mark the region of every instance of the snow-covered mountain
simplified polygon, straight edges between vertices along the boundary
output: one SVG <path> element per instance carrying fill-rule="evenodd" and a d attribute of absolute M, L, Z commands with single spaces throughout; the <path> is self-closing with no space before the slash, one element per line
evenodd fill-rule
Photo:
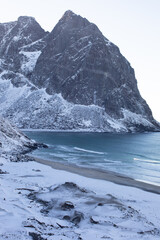
<path fill-rule="evenodd" d="M 125 132 L 132 131 L 155 131 L 160 129 L 159 124 L 154 120 L 150 109 L 147 104 L 141 96 L 138 90 L 133 68 L 120 52 L 118 47 L 105 38 L 96 25 L 68 10 L 57 24 L 51 33 L 45 32 L 35 20 L 33 17 L 19 17 L 18 21 L 0 24 L 0 110 L 2 115 L 8 118 L 20 128 L 40 128 L 62 130 L 89 131 Z"/>

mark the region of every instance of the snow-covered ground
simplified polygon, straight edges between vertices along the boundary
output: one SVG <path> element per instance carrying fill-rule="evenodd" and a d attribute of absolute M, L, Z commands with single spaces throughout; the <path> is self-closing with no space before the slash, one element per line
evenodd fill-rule
<path fill-rule="evenodd" d="M 41 51 L 37 51 L 31 52 L 20 51 L 19 54 L 22 54 L 24 56 L 22 62 L 21 68 L 22 72 L 26 74 L 30 72 L 32 72 L 35 67 L 37 60 L 41 53 Z"/>
<path fill-rule="evenodd" d="M 80 240 L 108 239 L 117 240 L 160 240 L 160 218 L 159 211 L 160 195 L 148 192 L 138 189 L 125 186 L 117 185 L 113 183 L 101 180 L 91 179 L 67 172 L 53 169 L 50 167 L 33 161 L 27 162 L 10 162 L 7 156 L 0 156 L 0 200 L 1 204 L 0 209 L 0 239 L 20 240 L 30 239 L 65 240 L 69 239 Z"/>

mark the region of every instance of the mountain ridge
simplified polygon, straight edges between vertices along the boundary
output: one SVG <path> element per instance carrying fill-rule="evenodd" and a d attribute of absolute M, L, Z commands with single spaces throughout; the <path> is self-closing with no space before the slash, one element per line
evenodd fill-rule
<path fill-rule="evenodd" d="M 151 110 L 140 94 L 137 85 L 137 81 L 135 77 L 134 70 L 124 56 L 120 53 L 119 48 L 105 37 L 103 35 L 96 25 L 69 10 L 62 17 L 50 33 L 44 31 L 33 17 L 19 16 L 19 20 L 7 25 L 0 24 L 0 43 L 3 43 L 0 48 L 0 87 L 1 91 L 0 100 L 1 100 L 0 109 L 4 117 L 7 117 L 19 126 L 26 128 L 32 125 L 32 128 L 42 128 L 79 130 L 99 131 L 132 131 L 159 130 L 159 125 L 153 118 Z M 3 31 L 5 27 L 10 25 L 11 29 L 7 30 L 8 38 L 3 38 Z M 38 99 L 37 103 L 38 107 L 32 106 L 31 98 L 33 102 Z M 120 126 L 117 130 L 113 126 L 113 121 Z M 14 92 L 19 92 L 19 98 L 14 96 Z M 43 118 L 39 120 L 40 124 L 36 123 L 38 116 Z M 9 99 L 9 93 L 13 98 L 13 103 Z M 25 121 L 26 117 L 30 119 L 31 123 Z M 96 119 L 92 119 L 95 113 Z M 25 115 L 24 119 L 20 119 L 23 115 Z M 17 26 L 18 21 L 22 23 Z M 129 116 L 125 115 L 128 111 Z M 46 119 L 45 114 L 50 120 Z M 10 90 L 7 91 L 7 85 Z M 98 116 L 99 111 L 102 113 Z M 5 104 L 10 101 L 10 104 Z M 5 54 L 7 50 L 7 57 Z M 16 27 L 16 30 L 12 30 Z"/>

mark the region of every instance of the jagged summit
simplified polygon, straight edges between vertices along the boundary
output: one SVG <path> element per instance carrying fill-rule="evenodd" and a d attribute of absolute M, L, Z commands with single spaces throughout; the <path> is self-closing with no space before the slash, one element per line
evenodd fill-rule
<path fill-rule="evenodd" d="M 34 17 L 30 16 L 25 16 L 27 15 L 23 16 L 19 16 L 18 18 L 18 21 L 23 21 L 32 20 L 36 21 Z"/>
<path fill-rule="evenodd" d="M 74 19 L 75 20 L 77 18 L 86 19 L 81 16 L 77 14 L 70 10 L 67 10 L 63 15 L 60 20 L 61 21 L 68 21 L 72 19 L 73 20 Z"/>
<path fill-rule="evenodd" d="M 20 16 L 17 21 L 17 24 L 19 24 L 24 27 L 24 26 L 28 26 L 26 25 L 31 26 L 35 26 L 33 25 L 38 24 L 39 25 L 35 18 L 30 16 Z"/>
<path fill-rule="evenodd" d="M 18 22 L 23 22 L 32 21 L 36 21 L 34 17 L 28 16 L 21 16 L 18 18 Z"/>
<path fill-rule="evenodd" d="M 63 15 L 61 19 L 73 18 L 71 17 L 76 16 L 77 16 L 73 11 L 69 10 L 67 10 Z"/>
<path fill-rule="evenodd" d="M 64 29 L 62 30 L 67 29 L 67 31 L 73 30 L 75 27 L 75 29 L 85 27 L 92 24 L 93 23 L 90 23 L 87 19 L 82 17 L 82 16 L 76 14 L 70 10 L 66 11 L 55 27 L 53 30 L 54 33 L 55 29 L 57 30 L 58 26 L 59 27 Z"/>

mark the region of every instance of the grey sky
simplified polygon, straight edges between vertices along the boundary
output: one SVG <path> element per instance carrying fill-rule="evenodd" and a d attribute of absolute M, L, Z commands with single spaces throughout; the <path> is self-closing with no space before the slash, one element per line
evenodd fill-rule
<path fill-rule="evenodd" d="M 36 19 L 45 30 L 52 30 L 65 11 L 69 9 L 95 23 L 106 37 L 120 48 L 121 53 L 128 59 L 135 71 L 139 89 L 142 95 L 148 103 L 152 110 L 155 118 L 160 121 L 160 68 L 160 0 L 79 0 L 81 1 L 75 0 L 0 0 L 1 11 L 0 18 L 0 22 L 14 21 L 21 15 L 26 15 L 35 17 Z"/>

